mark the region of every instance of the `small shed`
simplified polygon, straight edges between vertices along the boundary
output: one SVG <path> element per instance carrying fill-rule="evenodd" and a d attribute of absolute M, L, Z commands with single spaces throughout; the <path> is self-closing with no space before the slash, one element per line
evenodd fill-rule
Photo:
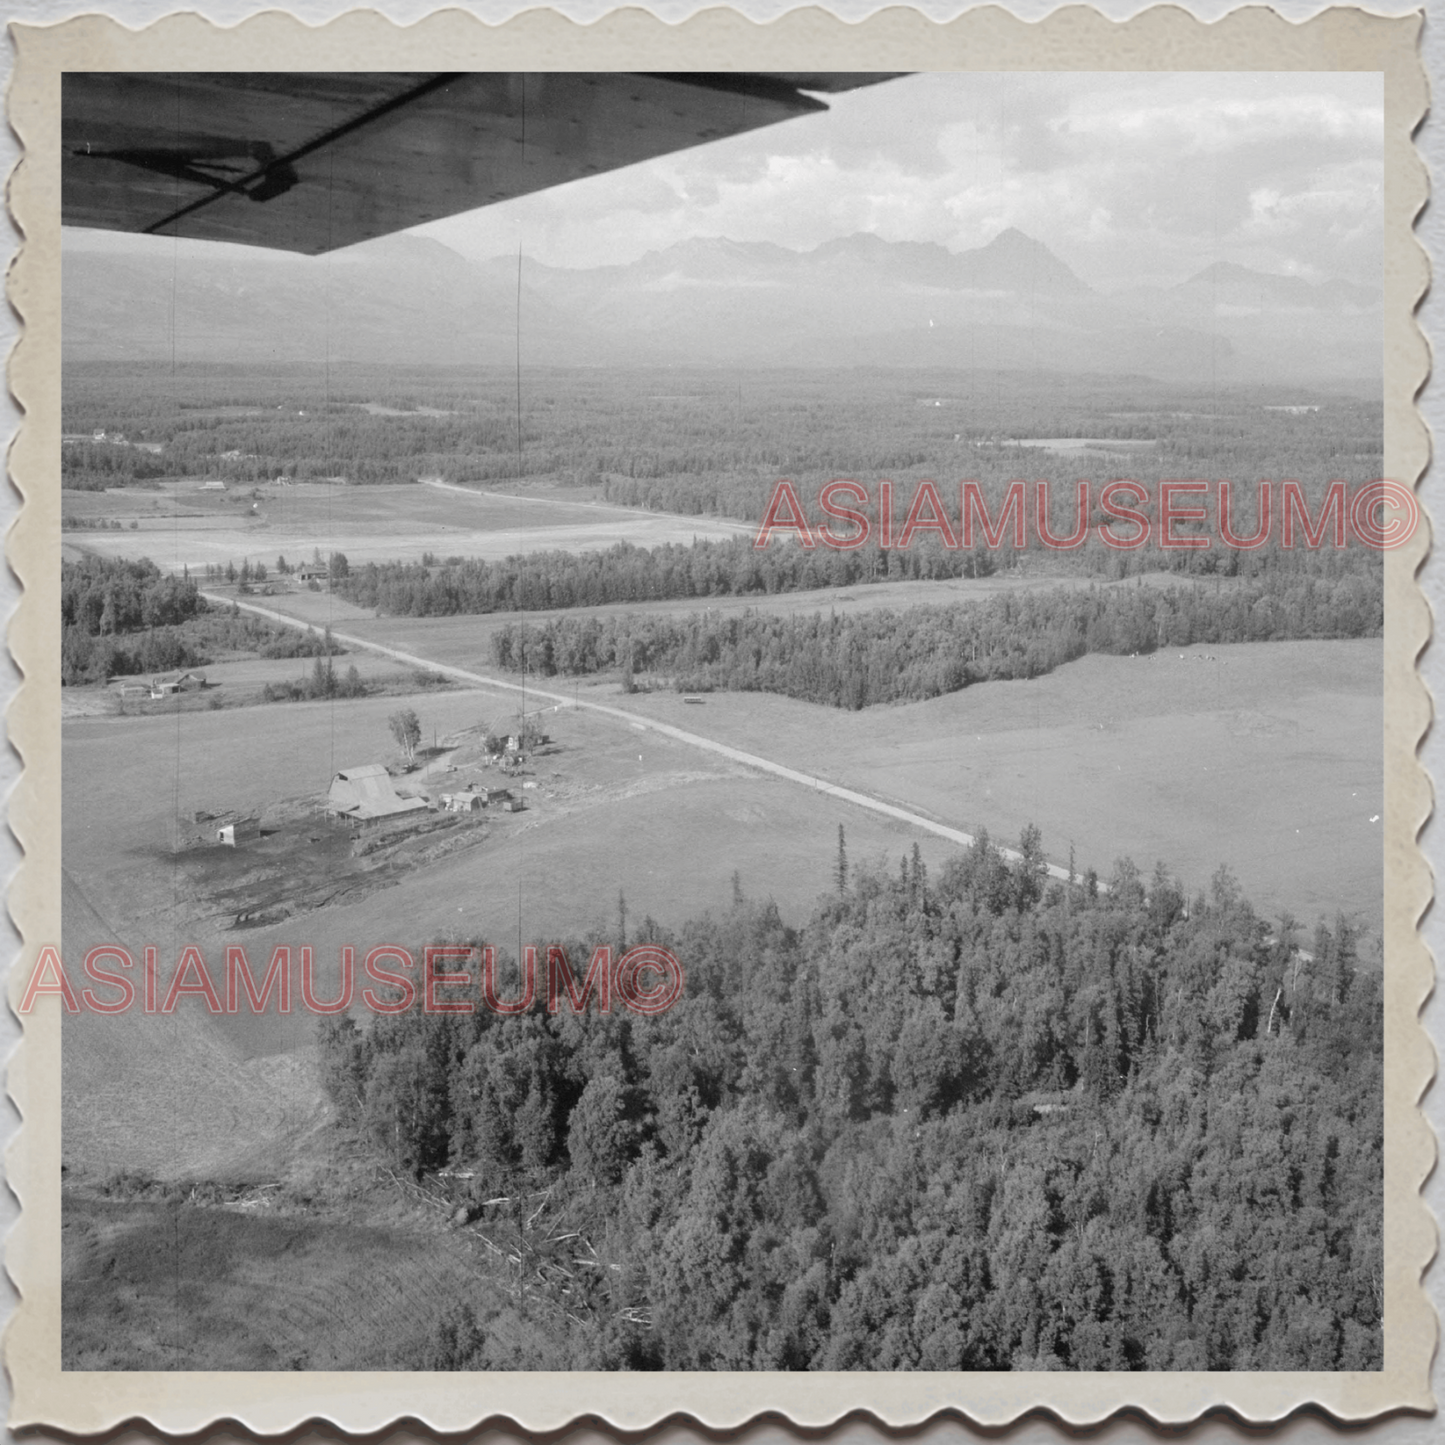
<path fill-rule="evenodd" d="M 485 799 L 476 791 L 468 790 L 456 793 L 442 794 L 441 802 L 447 812 L 480 812 L 485 805 Z"/>
<path fill-rule="evenodd" d="M 227 846 L 235 846 L 257 840 L 260 835 L 259 818 L 252 818 L 237 820 L 218 829 L 217 834 L 217 843 Z"/>
<path fill-rule="evenodd" d="M 503 811 L 510 813 L 516 813 L 524 810 L 524 804 L 521 799 L 513 797 L 509 797 L 502 801 L 500 805 Z"/>

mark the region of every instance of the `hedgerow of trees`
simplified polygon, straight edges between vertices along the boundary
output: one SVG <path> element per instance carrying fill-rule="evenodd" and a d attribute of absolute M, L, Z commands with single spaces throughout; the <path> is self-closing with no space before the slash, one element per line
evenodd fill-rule
<path fill-rule="evenodd" d="M 792 616 L 759 611 L 694 613 L 679 617 L 653 613 L 605 616 L 566 614 L 533 623 L 508 623 L 491 634 L 492 659 L 499 667 L 543 676 L 618 671 L 631 678 L 646 674 L 688 692 L 715 690 L 765 691 L 848 709 L 938 696 L 982 681 L 1038 677 L 1087 653 L 1144 654 L 1163 646 L 1311 638 L 1355 638 L 1381 635 L 1384 599 L 1363 578 L 1348 575 L 1337 578 L 1270 578 L 1227 585 L 1062 587 L 1001 594 L 975 603 Z"/>

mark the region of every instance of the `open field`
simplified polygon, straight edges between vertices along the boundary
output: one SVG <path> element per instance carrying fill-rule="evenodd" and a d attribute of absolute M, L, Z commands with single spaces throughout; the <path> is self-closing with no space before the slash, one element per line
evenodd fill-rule
<path fill-rule="evenodd" d="M 349 486 L 314 483 L 241 485 L 228 492 L 202 491 L 198 483 L 175 483 L 152 489 L 64 493 L 65 514 L 79 518 L 120 521 L 123 530 L 79 530 L 66 533 L 68 546 L 110 557 L 148 556 L 166 570 L 259 561 L 271 568 L 280 554 L 293 564 L 311 559 L 314 551 L 344 553 L 351 564 L 388 560 L 420 561 L 424 554 L 502 559 L 510 555 L 548 549 L 592 551 L 624 541 L 644 547 L 745 534 L 746 525 L 705 517 L 681 517 L 593 502 L 568 500 L 551 493 L 529 496 L 429 484 Z"/>
<path fill-rule="evenodd" d="M 1037 822 L 1052 860 L 1065 862 L 1071 840 L 1081 864 L 1107 874 L 1116 858 L 1128 855 L 1145 870 L 1161 859 L 1195 889 L 1226 861 L 1263 913 L 1287 909 L 1309 922 L 1340 907 L 1376 920 L 1382 905 L 1382 846 L 1376 818 L 1383 809 L 1381 645 L 1377 640 L 1199 646 L 1132 658 L 1092 655 L 1037 680 L 984 684 L 922 703 L 850 714 L 762 693 L 708 695 L 705 708 L 688 706 L 671 690 L 618 698 L 608 682 L 585 681 L 578 691 L 835 782 L 861 789 L 965 830 L 986 826 L 995 838 L 1012 842 L 1026 823 Z M 356 636 L 479 672 L 489 672 L 489 634 L 501 617 L 385 620 L 350 624 Z M 857 588 L 837 595 L 840 608 L 866 606 L 878 591 L 880 605 L 898 605 L 897 594 L 1028 584 L 991 579 Z M 817 607 L 820 593 L 766 598 L 768 610 L 807 598 Z M 555 677 L 540 684 L 562 694 L 577 686 Z"/>
<path fill-rule="evenodd" d="M 332 997 L 340 948 L 393 940 L 410 946 L 464 935 L 515 950 L 519 918 L 524 942 L 542 942 L 616 924 L 619 890 L 627 900 L 629 938 L 640 939 L 648 914 L 670 927 L 729 901 L 734 871 L 748 896 L 774 898 L 786 917 L 801 920 L 830 882 L 840 821 L 855 865 L 877 856 L 892 866 L 913 843 L 916 830 L 585 711 L 552 712 L 542 719 L 559 750 L 535 756 L 514 788 L 528 806 L 521 815 L 486 814 L 483 841 L 372 889 L 272 926 L 236 930 L 205 902 L 201 855 L 174 848 L 195 830 L 194 810 L 253 812 L 320 799 L 335 768 L 392 756 L 385 720 L 395 698 L 253 708 L 239 727 L 235 714 L 205 712 L 167 717 L 76 719 L 63 725 L 68 784 L 64 796 L 64 953 L 69 962 L 97 943 L 156 944 L 167 979 L 183 942 L 199 944 L 219 972 L 227 943 L 242 943 L 258 977 L 277 944 L 316 949 L 319 990 Z M 227 1153 L 277 1168 L 301 1151 L 322 1104 L 307 1059 L 313 1020 L 304 1013 L 208 1017 L 200 1000 L 188 999 L 171 1016 L 77 1017 L 67 1020 L 65 1161 L 88 1174 L 127 1166 L 171 1177 L 229 1177 Z M 503 721 L 516 712 L 515 695 L 453 692 L 414 697 L 426 735 Z M 930 867 L 941 863 L 948 845 L 924 834 L 919 841 Z M 398 787 L 449 786 L 448 775 L 413 775 Z M 296 1063 L 299 1087 L 280 1086 L 271 1072 Z M 217 849 L 228 870 L 243 866 L 239 855 Z"/>
<path fill-rule="evenodd" d="M 170 961 L 184 938 L 219 960 L 224 942 L 242 940 L 259 968 L 276 944 L 313 945 L 328 990 L 342 944 L 468 938 L 543 941 L 615 924 L 618 890 L 626 896 L 632 937 L 647 914 L 669 927 L 729 899 L 734 870 L 748 895 L 773 897 L 787 917 L 800 919 L 829 884 L 837 824 L 845 823 L 852 859 L 895 858 L 917 838 L 931 866 L 949 850 L 935 837 L 617 719 L 565 708 L 545 715 L 559 751 L 530 765 L 527 813 L 488 817 L 485 841 L 324 909 L 235 935 L 225 917 L 200 910 L 189 860 L 173 851 L 194 810 L 254 812 L 320 798 L 334 769 L 391 755 L 385 720 L 392 698 L 256 709 L 241 728 L 227 713 L 75 720 L 65 724 L 65 950 L 72 960 L 94 942 L 156 943 Z M 1195 891 L 1223 861 L 1266 917 L 1288 908 L 1306 923 L 1344 908 L 1372 928 L 1381 900 L 1379 644 L 1331 642 L 1191 649 L 1143 658 L 1089 657 L 1034 682 L 987 684 L 925 703 L 847 715 L 772 696 L 711 694 L 697 707 L 668 692 L 621 698 L 610 684 L 592 682 L 579 695 L 671 723 L 903 805 L 957 828 L 985 827 L 1004 842 L 1037 821 L 1051 856 L 1106 872 L 1125 854 L 1147 871 L 1160 858 Z M 184 1005 L 171 1019 L 127 1019 L 134 1049 L 113 1020 L 82 1016 L 67 1027 L 97 1036 L 95 1048 L 67 1049 L 67 1144 L 90 1160 L 149 1159 L 182 1175 L 215 1160 L 216 1136 L 198 1128 L 194 1151 L 180 1146 L 154 1050 L 139 1038 L 167 1028 L 165 1051 L 185 1067 L 188 1118 L 207 1117 L 198 1096 L 214 1092 L 221 1115 L 237 1107 L 225 1090 L 244 1061 L 306 1049 L 311 1021 L 299 1015 L 209 1019 Z M 477 690 L 416 698 L 424 730 L 445 734 L 513 716 L 518 695 Z M 208 1056 L 205 1041 L 221 1033 L 228 1054 Z"/>
<path fill-rule="evenodd" d="M 1107 874 L 1115 858 L 1128 855 L 1146 872 L 1161 858 L 1194 892 L 1225 862 L 1264 916 L 1288 909 L 1308 925 L 1343 908 L 1377 929 L 1383 902 L 1382 644 L 1366 640 L 1197 647 L 1132 658 L 1091 655 L 1032 681 L 989 683 L 917 704 L 847 714 L 765 694 L 710 694 L 704 707 L 688 707 L 676 693 L 639 694 L 627 706 L 836 781 L 850 783 L 963 828 L 986 826 L 999 841 L 1012 841 L 1029 821 L 1040 825 L 1049 857 L 1062 862 L 1072 841 L 1080 865 Z"/>
<path fill-rule="evenodd" d="M 525 799 L 528 811 L 515 815 L 486 813 L 489 842 L 464 858 L 446 861 L 359 903 L 334 906 L 283 928 L 246 930 L 245 940 L 330 943 L 404 934 L 404 943 L 466 930 L 514 945 L 520 894 L 527 941 L 614 924 L 619 887 L 635 923 L 649 913 L 669 928 L 729 899 L 734 870 L 750 896 L 772 896 L 791 914 L 802 912 L 829 884 L 838 821 L 847 824 L 854 859 L 910 847 L 912 831 L 666 738 L 591 713 L 566 709 L 541 716 L 557 747 L 534 755 L 518 778 L 490 777 Z M 232 937 L 227 925 L 197 915 L 191 856 L 173 849 L 197 832 L 194 811 L 260 813 L 264 822 L 285 806 L 318 805 L 336 767 L 395 757 L 385 720 L 395 698 L 288 705 L 248 711 L 243 729 L 224 713 L 76 720 L 65 724 L 67 760 L 73 782 L 65 796 L 65 867 L 83 886 L 93 918 L 76 918 L 66 953 L 87 945 L 99 918 L 101 939 L 145 933 L 145 942 L 195 941 L 211 948 Z M 515 716 L 516 698 L 477 691 L 414 696 L 426 739 Z M 401 792 L 452 787 L 480 770 L 460 768 L 454 773 L 418 771 L 396 781 Z M 102 819 L 125 820 L 124 841 Z"/>

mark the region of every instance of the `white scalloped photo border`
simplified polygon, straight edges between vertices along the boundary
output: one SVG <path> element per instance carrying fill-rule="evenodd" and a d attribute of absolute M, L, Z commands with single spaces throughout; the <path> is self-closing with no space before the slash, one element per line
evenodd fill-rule
<path fill-rule="evenodd" d="M 11 801 L 10 824 L 26 855 L 8 897 L 24 945 L 9 977 L 12 1008 L 42 944 L 60 937 L 59 555 L 60 315 L 59 74 L 68 70 L 588 69 L 683 70 L 700 66 L 756 70 L 1098 69 L 1378 70 L 1385 76 L 1385 476 L 1416 486 L 1429 458 L 1428 434 L 1414 403 L 1430 362 L 1414 313 L 1428 283 L 1428 260 L 1411 227 L 1427 196 L 1426 171 L 1411 142 L 1428 100 L 1417 48 L 1421 20 L 1339 8 L 1298 24 L 1258 6 L 1207 24 L 1170 5 L 1116 23 L 1081 5 L 1027 23 L 992 5 L 940 24 L 900 7 L 848 25 L 820 9 L 795 10 L 764 26 L 718 8 L 671 26 L 640 10 L 619 10 L 583 27 L 551 11 L 533 11 L 496 26 L 454 9 L 401 28 L 372 11 L 351 12 L 319 28 L 274 11 L 226 29 L 188 13 L 133 31 L 99 15 L 48 26 L 11 26 L 17 57 L 8 110 L 24 154 L 10 181 L 10 210 L 24 238 L 7 289 L 24 331 L 10 358 L 9 385 L 25 415 L 9 461 L 23 504 L 6 549 L 24 591 L 8 639 L 24 681 L 7 714 L 25 770 Z M 8 1090 L 23 1120 L 6 1162 L 22 1214 L 6 1243 L 6 1264 L 21 1299 L 4 1338 L 13 1391 L 11 1424 L 96 1433 L 130 1421 L 178 1434 L 233 1420 L 267 1435 L 320 1420 L 358 1434 L 408 1420 L 450 1433 L 493 1422 L 544 1432 L 593 1421 L 631 1432 L 670 1419 L 731 1431 L 766 1413 L 814 1429 L 850 1416 L 902 1428 L 945 1416 L 996 1429 L 1038 1410 L 1077 1427 L 1096 1424 L 1126 1409 L 1173 1426 L 1221 1409 L 1250 1424 L 1274 1423 L 1312 1406 L 1345 1423 L 1434 1408 L 1429 1376 L 1438 1325 L 1420 1280 L 1435 1251 L 1435 1223 L 1420 1194 L 1436 1145 L 1417 1104 L 1434 1074 L 1434 1050 L 1418 1018 L 1434 973 L 1417 925 L 1432 897 L 1431 874 L 1416 843 L 1433 795 L 1416 752 L 1430 720 L 1430 700 L 1415 667 L 1432 625 L 1416 576 L 1429 547 L 1426 528 L 1387 557 L 1385 569 L 1385 1357 L 1379 1373 L 977 1374 L 427 1374 L 72 1372 L 60 1370 L 60 1000 L 47 997 L 23 1020 L 24 1037 L 9 1067 Z"/>

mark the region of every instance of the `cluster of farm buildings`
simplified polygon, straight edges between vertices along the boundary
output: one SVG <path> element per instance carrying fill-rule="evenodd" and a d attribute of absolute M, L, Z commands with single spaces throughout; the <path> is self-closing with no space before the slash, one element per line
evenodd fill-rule
<path fill-rule="evenodd" d="M 440 793 L 434 801 L 422 796 L 398 794 L 388 769 L 380 762 L 339 770 L 331 780 L 324 811 L 359 828 L 369 828 L 428 811 L 471 814 L 488 808 L 511 813 L 524 811 L 524 804 L 510 789 L 472 784 L 457 791 Z M 229 821 L 215 831 L 217 844 L 238 846 L 260 838 L 260 819 L 254 816 Z"/>
<path fill-rule="evenodd" d="M 385 820 L 432 806 L 424 797 L 398 795 L 385 765 L 373 763 L 340 771 L 334 776 L 328 793 L 327 810 L 335 816 L 363 824 Z M 436 806 L 444 812 L 477 812 L 491 805 L 510 812 L 522 811 L 522 804 L 508 789 L 473 786 L 462 790 L 440 794 Z"/>

